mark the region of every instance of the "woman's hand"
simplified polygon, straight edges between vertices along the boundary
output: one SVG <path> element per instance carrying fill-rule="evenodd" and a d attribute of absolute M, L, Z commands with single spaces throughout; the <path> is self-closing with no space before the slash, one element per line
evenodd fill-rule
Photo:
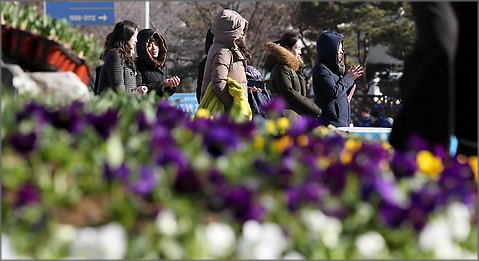
<path fill-rule="evenodd" d="M 355 80 L 363 75 L 363 67 L 360 65 L 356 65 L 358 66 L 353 66 L 349 68 L 348 73 L 353 79 L 354 80 Z"/>
<path fill-rule="evenodd" d="M 178 86 L 180 82 L 180 78 L 176 76 L 174 76 L 170 78 L 165 80 L 164 83 L 164 87 L 176 87 Z"/>
<path fill-rule="evenodd" d="M 136 90 L 138 94 L 142 96 L 147 93 L 148 89 L 146 86 L 138 86 Z"/>
<path fill-rule="evenodd" d="M 254 87 L 248 87 L 249 92 L 257 91 L 261 92 L 263 91 L 259 88 L 252 86 Z"/>

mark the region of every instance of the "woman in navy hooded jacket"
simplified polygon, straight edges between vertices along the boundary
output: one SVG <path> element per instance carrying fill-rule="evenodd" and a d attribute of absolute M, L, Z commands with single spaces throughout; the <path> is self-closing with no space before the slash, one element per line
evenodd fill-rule
<path fill-rule="evenodd" d="M 350 122 L 350 105 L 347 98 L 349 89 L 354 85 L 354 81 L 361 76 L 363 72 L 361 66 L 352 66 L 345 74 L 343 69 L 344 59 L 344 50 L 342 41 L 344 37 L 341 33 L 333 32 L 324 32 L 319 37 L 317 41 L 317 51 L 318 59 L 313 69 L 313 89 L 315 98 L 315 102 L 322 110 L 322 114 L 321 119 L 324 125 L 332 124 L 336 127 L 348 127 Z"/>

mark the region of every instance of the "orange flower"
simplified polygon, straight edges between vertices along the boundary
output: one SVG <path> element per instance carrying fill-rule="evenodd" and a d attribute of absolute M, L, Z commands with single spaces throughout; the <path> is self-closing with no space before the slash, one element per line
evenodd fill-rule
<path fill-rule="evenodd" d="M 291 137 L 287 136 L 284 136 L 279 139 L 275 141 L 274 145 L 275 145 L 276 150 L 282 153 L 290 146 L 291 146 L 292 142 L 292 141 Z"/>

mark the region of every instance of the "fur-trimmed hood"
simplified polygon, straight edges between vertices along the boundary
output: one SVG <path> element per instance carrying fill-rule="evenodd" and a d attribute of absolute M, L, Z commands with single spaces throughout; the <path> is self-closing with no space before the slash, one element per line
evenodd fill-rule
<path fill-rule="evenodd" d="M 266 51 L 268 55 L 265 62 L 265 68 L 268 72 L 271 71 L 276 63 L 279 62 L 283 63 L 295 71 L 299 69 L 301 65 L 301 61 L 296 58 L 293 53 L 288 50 L 280 45 L 273 42 L 267 42 L 266 45 Z"/>
<path fill-rule="evenodd" d="M 138 59 L 141 63 L 148 64 L 155 67 L 159 68 L 161 70 L 164 66 L 166 61 L 167 49 L 166 43 L 163 37 L 158 33 L 151 29 L 143 29 L 138 33 L 137 40 L 138 38 L 137 47 L 137 51 Z M 156 41 L 157 45 L 159 46 L 159 50 L 158 57 L 154 58 L 148 51 L 147 46 L 150 40 Z"/>

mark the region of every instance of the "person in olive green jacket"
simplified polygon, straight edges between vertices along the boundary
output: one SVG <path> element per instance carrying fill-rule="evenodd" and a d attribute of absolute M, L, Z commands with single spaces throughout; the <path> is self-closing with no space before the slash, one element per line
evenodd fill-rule
<path fill-rule="evenodd" d="M 268 55 L 265 62 L 265 68 L 270 74 L 270 78 L 267 83 L 267 87 L 273 96 L 282 96 L 286 102 L 286 109 L 283 113 L 292 123 L 301 115 L 315 118 L 320 117 L 322 111 L 311 99 L 307 97 L 306 81 L 303 73 L 304 65 L 301 56 L 301 35 L 289 32 L 284 34 L 281 39 L 275 42 L 267 42 L 266 47 Z"/>

